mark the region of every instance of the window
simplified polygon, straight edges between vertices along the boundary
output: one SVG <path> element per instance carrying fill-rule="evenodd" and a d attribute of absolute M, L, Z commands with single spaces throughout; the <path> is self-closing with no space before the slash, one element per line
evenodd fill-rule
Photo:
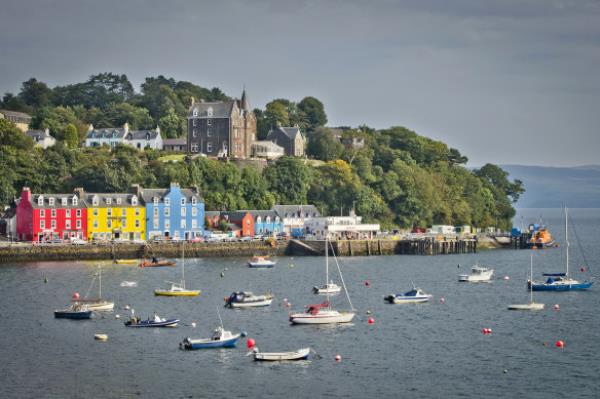
<path fill-rule="evenodd" d="M 71 229 L 71 220 L 67 219 L 65 222 L 65 229 Z"/>
<path fill-rule="evenodd" d="M 124 217 L 125 217 L 127 213 L 127 209 L 126 208 L 122 208 L 121 211 L 121 216 Z"/>
<path fill-rule="evenodd" d="M 192 217 L 193 215 L 194 217 L 197 216 L 197 209 L 196 207 L 192 207 L 191 210 Z"/>
<path fill-rule="evenodd" d="M 108 219 L 110 220 L 107 220 L 107 228 L 111 229 L 112 227 L 112 220 Z"/>
<path fill-rule="evenodd" d="M 198 110 L 196 107 L 193 111 L 193 115 L 194 117 L 198 116 Z"/>
<path fill-rule="evenodd" d="M 153 199 L 153 203 L 156 207 L 158 205 L 159 199 L 158 197 L 154 197 Z"/>
<path fill-rule="evenodd" d="M 43 229 L 41 230 L 45 229 L 45 220 L 40 220 L 40 229 Z"/>
<path fill-rule="evenodd" d="M 212 142 L 207 142 L 206 151 L 208 152 L 212 152 L 213 150 L 213 146 Z"/>
<path fill-rule="evenodd" d="M 112 204 L 112 199 L 110 198 L 106 198 L 106 204 L 108 205 Z"/>
<path fill-rule="evenodd" d="M 73 196 L 72 200 L 72 204 L 73 206 L 77 206 L 78 204 L 78 198 L 75 196 Z"/>
<path fill-rule="evenodd" d="M 159 213 L 159 209 L 156 207 L 154 207 L 153 210 L 153 215 L 155 218 L 158 217 Z"/>
<path fill-rule="evenodd" d="M 236 128 L 234 128 L 234 137 L 237 138 L 238 138 L 238 129 Z"/>
<path fill-rule="evenodd" d="M 40 212 L 40 217 L 43 218 L 45 217 L 45 209 L 41 209 Z"/>
<path fill-rule="evenodd" d="M 54 206 L 55 202 L 55 199 L 53 198 L 49 198 L 49 200 L 48 201 L 50 206 Z"/>
<path fill-rule="evenodd" d="M 51 223 L 51 227 L 53 230 L 56 229 L 56 220 L 52 220 Z"/>
<path fill-rule="evenodd" d="M 51 217 L 54 218 L 56 217 L 56 209 L 52 209 L 51 212 Z"/>
<path fill-rule="evenodd" d="M 127 219 L 123 218 L 121 220 L 121 227 L 124 228 L 125 228 L 126 224 L 126 220 Z"/>
<path fill-rule="evenodd" d="M 170 198 L 165 198 L 165 201 L 164 199 L 165 206 L 170 206 Z"/>
<path fill-rule="evenodd" d="M 98 220 L 95 219 L 93 222 L 93 226 L 95 230 L 96 229 L 98 228 Z"/>
<path fill-rule="evenodd" d="M 66 209 L 65 212 L 65 216 L 66 218 L 70 218 L 71 216 L 71 211 L 70 209 Z"/>
<path fill-rule="evenodd" d="M 137 218 L 135 221 L 135 228 L 139 228 L 140 226 L 140 222 Z"/>
<path fill-rule="evenodd" d="M 213 108 L 211 107 L 210 106 L 207 110 L 207 115 L 208 117 L 212 117 L 213 115 Z"/>
<path fill-rule="evenodd" d="M 181 205 L 185 205 L 186 203 L 186 199 L 185 198 L 181 198 Z"/>
<path fill-rule="evenodd" d="M 197 131 L 194 127 L 192 130 L 192 137 L 197 137 Z"/>
<path fill-rule="evenodd" d="M 180 227 L 181 229 L 185 229 L 186 227 L 186 220 L 184 219 L 182 219 L 180 223 Z"/>
<path fill-rule="evenodd" d="M 197 119 L 192 119 L 192 125 L 195 127 L 197 124 Z"/>
<path fill-rule="evenodd" d="M 166 230 L 169 230 L 170 228 L 170 222 L 168 219 L 164 221 L 164 226 Z"/>
<path fill-rule="evenodd" d="M 197 221 L 196 219 L 192 219 L 192 228 L 195 229 L 197 228 Z"/>
<path fill-rule="evenodd" d="M 260 224 L 262 220 L 260 216 L 258 216 L 256 220 L 256 223 Z"/>
<path fill-rule="evenodd" d="M 77 209 L 76 212 L 76 217 L 80 218 L 81 216 L 81 209 Z"/>
<path fill-rule="evenodd" d="M 191 202 L 192 205 L 195 206 L 197 202 L 196 197 L 192 197 Z"/>
<path fill-rule="evenodd" d="M 165 209 L 164 207 L 164 213 L 165 217 L 169 217 L 170 215 L 170 208 L 166 207 Z"/>
<path fill-rule="evenodd" d="M 119 196 L 117 199 L 116 197 L 116 202 L 117 204 L 121 204 L 122 202 L 122 200 Z"/>
<path fill-rule="evenodd" d="M 81 229 L 81 220 L 77 220 L 76 223 L 76 227 L 77 229 Z"/>
<path fill-rule="evenodd" d="M 190 151 L 193 153 L 197 153 L 198 151 L 198 145 L 197 143 L 193 143 L 192 142 Z"/>
<path fill-rule="evenodd" d="M 99 202 L 99 200 L 97 196 L 94 196 L 92 200 L 92 204 L 95 206 L 98 206 Z"/>
<path fill-rule="evenodd" d="M 184 206 L 185 207 L 181 207 L 181 216 L 184 217 L 186 216 L 186 207 Z"/>
<path fill-rule="evenodd" d="M 137 196 L 134 195 L 131 199 L 131 204 L 133 205 L 137 205 L 138 201 L 137 200 Z"/>
<path fill-rule="evenodd" d="M 135 210 L 135 214 L 136 216 L 140 216 L 140 208 L 136 208 Z"/>
<path fill-rule="evenodd" d="M 211 137 L 212 135 L 211 128 L 209 127 L 207 127 L 206 134 L 207 132 L 207 137 Z"/>
<path fill-rule="evenodd" d="M 44 204 L 44 200 L 43 196 L 39 196 L 37 202 L 39 206 L 42 206 Z"/>
<path fill-rule="evenodd" d="M 94 209 L 93 210 L 93 216 L 98 216 L 98 209 L 96 208 Z"/>
<path fill-rule="evenodd" d="M 107 215 L 108 217 L 112 217 L 112 208 L 107 208 Z"/>
<path fill-rule="evenodd" d="M 67 204 L 68 199 L 67 197 L 63 197 L 62 199 L 61 197 L 61 205 L 66 206 Z"/>
<path fill-rule="evenodd" d="M 153 221 L 153 227 L 154 229 L 158 229 L 159 227 L 159 220 L 158 218 L 154 218 Z"/>
<path fill-rule="evenodd" d="M 212 119 L 207 119 L 207 126 L 212 126 Z"/>

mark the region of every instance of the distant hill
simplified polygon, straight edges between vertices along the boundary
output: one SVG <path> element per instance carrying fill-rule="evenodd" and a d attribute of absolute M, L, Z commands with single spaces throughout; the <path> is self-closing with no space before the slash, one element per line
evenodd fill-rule
<path fill-rule="evenodd" d="M 526 191 L 516 205 L 520 208 L 549 208 L 560 207 L 565 204 L 572 208 L 600 208 L 600 165 L 589 165 L 574 167 L 556 167 L 509 165 L 500 166 L 509 173 L 511 179 L 519 179 L 523 181 Z"/>

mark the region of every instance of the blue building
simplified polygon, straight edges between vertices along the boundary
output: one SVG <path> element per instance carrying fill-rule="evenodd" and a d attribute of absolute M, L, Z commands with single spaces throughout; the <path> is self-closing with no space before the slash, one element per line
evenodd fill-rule
<path fill-rule="evenodd" d="M 251 214 L 254 220 L 254 235 L 269 235 L 282 233 L 284 230 L 284 226 L 282 218 L 273 210 L 249 210 L 245 211 Z"/>
<path fill-rule="evenodd" d="M 135 185 L 136 194 L 144 201 L 146 209 L 146 239 L 151 240 L 157 237 L 178 240 L 182 239 L 187 240 L 203 236 L 204 231 L 205 209 L 204 201 L 196 189 L 181 189 L 177 183 L 171 183 L 169 189 L 145 189 Z"/>

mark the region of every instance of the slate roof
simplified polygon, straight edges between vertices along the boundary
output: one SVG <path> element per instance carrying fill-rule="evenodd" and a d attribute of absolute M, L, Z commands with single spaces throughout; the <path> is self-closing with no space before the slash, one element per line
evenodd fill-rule
<path fill-rule="evenodd" d="M 33 208 L 84 208 L 87 206 L 86 202 L 73 193 L 67 194 L 31 194 L 31 203 Z M 40 196 L 43 196 L 43 205 L 38 205 L 38 200 Z M 73 205 L 72 201 L 73 197 L 77 197 L 77 205 Z M 63 205 L 62 201 L 63 197 L 67 199 L 67 204 Z M 52 197 L 54 200 L 54 205 L 50 205 L 50 200 Z"/>
<path fill-rule="evenodd" d="M 142 200 L 146 203 L 152 203 L 154 198 L 158 197 L 161 203 L 170 190 L 169 188 L 165 189 L 149 189 L 141 188 L 141 196 Z M 196 197 L 197 202 L 202 202 L 204 201 L 201 195 L 194 190 L 190 189 L 181 189 L 182 196 L 186 198 L 186 202 L 191 202 L 192 197 Z"/>
<path fill-rule="evenodd" d="M 251 214 L 255 220 L 259 215 L 263 221 L 267 216 L 270 216 L 273 221 L 278 215 L 276 211 L 274 210 L 244 210 L 240 212 L 247 212 Z"/>
<path fill-rule="evenodd" d="M 220 217 L 221 213 L 221 211 L 205 211 L 205 217 L 211 218 L 211 219 L 215 217 L 216 216 Z"/>
<path fill-rule="evenodd" d="M 234 211 L 230 212 L 226 212 L 227 217 L 230 222 L 241 222 L 245 216 L 250 212 L 247 211 Z"/>
<path fill-rule="evenodd" d="M 275 205 L 273 208 L 281 218 L 286 218 L 297 217 L 299 211 L 303 217 L 307 217 L 306 214 L 308 214 L 308 217 L 320 217 L 321 215 L 317 208 L 313 205 Z"/>
<path fill-rule="evenodd" d="M 136 205 L 132 204 L 132 199 L 136 194 L 105 193 L 92 193 L 84 192 L 84 199 L 89 207 L 112 207 L 116 208 L 121 207 L 136 206 L 140 206 L 142 205 L 139 197 Z M 93 200 L 94 196 L 98 196 L 98 205 L 93 205 Z M 120 203 L 116 202 L 120 199 Z M 108 201 L 110 198 L 110 203 Z"/>
<path fill-rule="evenodd" d="M 299 127 L 275 127 L 277 128 L 271 130 L 268 134 L 267 139 L 273 134 L 277 131 L 281 132 L 287 136 L 291 141 L 295 140 L 296 136 L 301 133 Z"/>
<path fill-rule="evenodd" d="M 25 134 L 30 137 L 36 142 L 41 141 L 46 137 L 46 130 L 28 130 Z M 49 136 L 47 136 L 53 139 L 55 139 L 53 137 Z"/>
<path fill-rule="evenodd" d="M 11 117 L 24 119 L 31 120 L 32 117 L 28 114 L 22 112 L 0 109 L 0 114 L 2 114 L 8 117 L 10 116 Z"/>
<path fill-rule="evenodd" d="M 181 137 L 179 138 L 174 138 L 164 139 L 163 142 L 163 146 L 176 146 L 187 145 L 187 140 L 185 137 Z"/>
<path fill-rule="evenodd" d="M 201 118 L 230 118 L 232 113 L 233 107 L 236 102 L 234 99 L 230 101 L 220 102 L 204 102 L 194 103 L 190 108 L 188 117 Z M 212 116 L 208 116 L 208 109 L 212 107 Z M 194 110 L 197 110 L 197 114 L 198 115 L 194 116 Z"/>
<path fill-rule="evenodd" d="M 125 132 L 125 128 L 101 128 L 99 129 L 95 129 L 88 131 L 87 136 L 85 136 L 89 139 L 102 138 L 106 139 L 110 138 L 114 138 L 123 139 Z"/>
<path fill-rule="evenodd" d="M 155 140 L 159 134 L 159 132 L 155 130 L 138 130 L 136 131 L 129 131 L 125 137 L 126 140 L 146 140 L 147 133 L 148 134 L 150 135 L 149 139 L 151 140 Z"/>

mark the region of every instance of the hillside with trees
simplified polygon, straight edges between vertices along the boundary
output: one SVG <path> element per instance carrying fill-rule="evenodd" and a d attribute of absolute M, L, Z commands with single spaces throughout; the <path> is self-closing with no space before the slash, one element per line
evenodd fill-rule
<path fill-rule="evenodd" d="M 38 148 L 10 122 L 0 119 L 0 204 L 9 205 L 24 185 L 36 192 L 70 192 L 75 186 L 98 192 L 128 191 L 132 183 L 138 183 L 145 187 L 167 187 L 172 180 L 184 186 L 197 186 L 203 194 L 207 209 L 267 209 L 276 203 L 285 204 L 313 203 L 325 214 L 345 214 L 353 207 L 367 221 L 379 221 L 384 228 L 423 226 L 439 224 L 509 227 L 515 212 L 513 206 L 525 189 L 519 180 L 511 181 L 500 167 L 490 164 L 474 171 L 464 167 L 468 159 L 455 149 L 400 126 L 377 130 L 365 126 L 330 129 L 326 127 L 327 119 L 324 106 L 317 98 L 307 97 L 297 102 L 286 99 L 274 99 L 263 109 L 256 109 L 258 138 L 264 138 L 271 127 L 277 125 L 298 125 L 308 137 L 308 160 L 284 157 L 270 164 L 262 171 L 249 167 L 238 167 L 232 163 L 201 157 L 187 157 L 181 162 L 164 162 L 159 159 L 165 153 L 152 150 L 141 151 L 125 146 L 114 148 L 84 148 L 80 146 L 90 123 L 97 127 L 122 126 L 126 121 L 134 129 L 148 129 L 159 125 L 164 138 L 185 136 L 187 111 L 192 98 L 214 101 L 230 99 L 218 88 L 207 89 L 194 84 L 160 76 L 146 78 L 137 93 L 125 75 L 104 73 L 92 76 L 85 82 L 52 88 L 33 78 L 24 82 L 18 94 L 5 93 L 0 108 L 32 114 L 31 129 L 47 128 L 58 141 L 56 146 L 43 150 Z M 360 146 L 351 146 L 352 140 L 362 142 Z"/>

